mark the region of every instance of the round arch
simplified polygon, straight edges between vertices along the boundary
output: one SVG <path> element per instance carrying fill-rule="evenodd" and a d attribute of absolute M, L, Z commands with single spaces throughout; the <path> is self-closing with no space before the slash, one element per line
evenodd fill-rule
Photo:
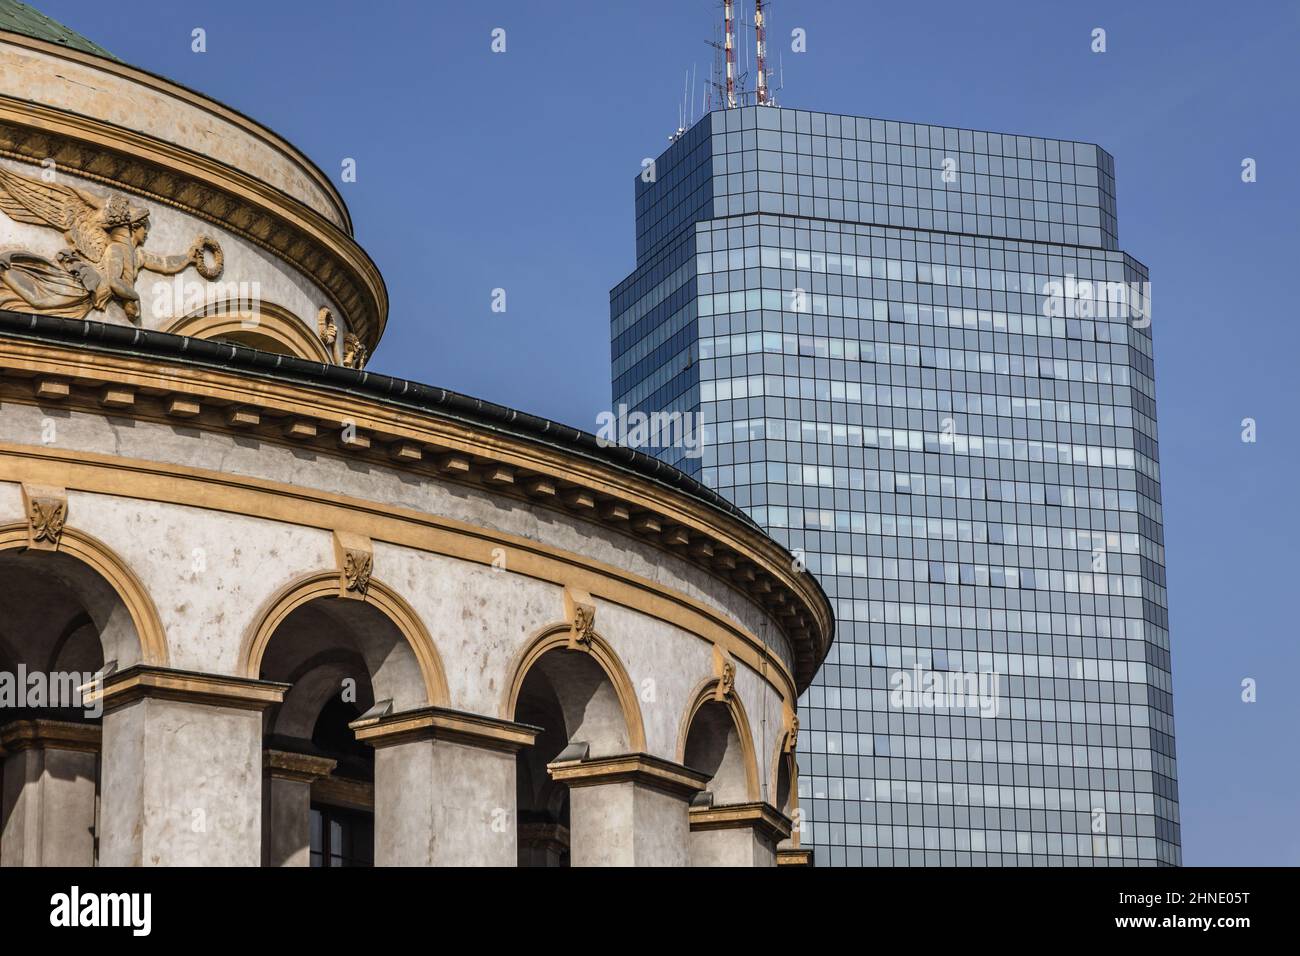
<path fill-rule="evenodd" d="M 225 338 L 240 344 L 332 365 L 337 361 L 318 336 L 313 333 L 299 317 L 285 307 L 266 301 L 259 302 L 254 323 L 250 322 L 247 308 L 241 302 L 222 300 L 181 318 L 164 330 L 170 333 L 204 339 Z"/>
<path fill-rule="evenodd" d="M 750 801 L 759 801 L 762 797 L 759 771 L 751 727 L 746 711 L 738 693 L 734 688 L 721 701 L 717 701 L 718 678 L 714 677 L 703 681 L 697 686 L 679 727 L 677 747 L 677 763 L 685 765 L 686 750 L 691 728 L 696 716 L 705 705 L 714 702 L 722 703 L 726 708 L 735 727 L 739 739 L 745 775 L 747 796 Z"/>
<path fill-rule="evenodd" d="M 143 583 L 124 560 L 98 539 L 72 526 L 64 526 L 55 552 L 74 558 L 94 571 L 116 594 L 128 613 L 140 646 L 140 662 L 151 665 L 168 666 L 169 651 L 165 632 L 156 608 Z M 27 549 L 29 542 L 27 523 L 19 522 L 0 526 L 0 552 Z M 122 667 L 132 662 L 120 661 Z"/>
<path fill-rule="evenodd" d="M 240 655 L 240 674 L 255 679 L 260 675 L 264 655 L 276 630 L 293 611 L 317 599 L 339 598 L 339 571 L 333 570 L 312 573 L 292 581 L 269 599 L 254 619 L 241 644 Z M 381 612 L 402 635 L 414 654 L 424 682 L 426 700 L 430 706 L 449 707 L 450 696 L 444 668 L 432 638 L 414 609 L 393 589 L 372 576 L 363 602 Z"/>
<path fill-rule="evenodd" d="M 624 666 L 608 642 L 597 633 L 593 632 L 586 650 L 604 672 L 614 689 L 627 726 L 629 746 L 632 752 L 644 752 L 646 748 L 646 736 L 637 694 Z M 544 628 L 517 655 L 502 703 L 501 715 L 504 719 L 513 720 L 523 683 L 532 667 L 542 656 L 551 651 L 569 649 L 571 629 L 569 623 L 557 623 Z"/>
<path fill-rule="evenodd" d="M 783 734 L 782 739 L 778 741 L 772 765 L 770 782 L 771 804 L 780 812 L 793 819 L 798 809 L 798 772 L 795 751 L 786 747 Z"/>

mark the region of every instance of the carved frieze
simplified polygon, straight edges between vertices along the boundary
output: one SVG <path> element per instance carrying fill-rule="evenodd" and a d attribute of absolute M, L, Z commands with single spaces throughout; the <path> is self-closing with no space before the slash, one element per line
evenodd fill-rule
<path fill-rule="evenodd" d="M 200 234 L 184 255 L 161 256 L 143 249 L 150 228 L 149 209 L 131 204 L 125 196 L 114 193 L 104 197 L 70 185 L 26 177 L 0 165 L 0 211 L 16 222 L 47 227 L 62 233 L 66 246 L 52 260 L 26 249 L 0 250 L 0 308 L 61 316 L 79 319 L 116 301 L 131 321 L 140 318 L 140 298 L 134 287 L 141 270 L 172 276 L 192 266 L 207 280 L 219 278 L 223 268 L 223 254 L 217 240 Z"/>
<path fill-rule="evenodd" d="M 292 208 L 283 210 L 261 199 L 265 188 L 238 171 L 227 171 L 212 181 L 195 178 L 191 172 L 193 156 L 168 144 L 109 127 L 88 129 L 66 123 L 63 114 L 40 105 L 0 96 L 0 154 L 26 163 L 46 164 L 83 178 L 116 186 L 214 223 L 230 233 L 277 254 L 324 287 L 365 340 L 373 341 L 380 333 L 388 303 L 378 271 L 359 248 L 312 210 L 277 195 L 275 202 Z"/>

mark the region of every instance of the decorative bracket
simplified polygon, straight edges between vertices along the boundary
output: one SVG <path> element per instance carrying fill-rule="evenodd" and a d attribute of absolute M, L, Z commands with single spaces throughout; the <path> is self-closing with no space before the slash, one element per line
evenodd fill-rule
<path fill-rule="evenodd" d="M 570 626 L 569 650 L 585 649 L 589 650 L 595 633 L 596 608 L 590 594 L 585 591 L 567 586 L 564 593 L 565 619 Z"/>
<path fill-rule="evenodd" d="M 365 600 L 373 569 L 373 544 L 367 536 L 356 533 L 336 530 L 333 536 L 336 560 L 340 575 L 339 580 L 339 597 Z"/>
<path fill-rule="evenodd" d="M 44 550 L 57 550 L 66 523 L 68 507 L 66 490 L 60 487 L 27 484 L 23 483 L 22 487 L 25 513 L 28 521 L 28 548 Z"/>
<path fill-rule="evenodd" d="M 786 704 L 784 708 L 784 717 L 785 735 L 781 750 L 785 753 L 792 753 L 796 750 L 799 725 L 798 714 Z"/>
<path fill-rule="evenodd" d="M 356 369 L 362 369 L 366 362 L 368 353 L 365 345 L 357 335 L 347 332 L 344 337 L 342 363 L 346 367 Z"/>
<path fill-rule="evenodd" d="M 714 645 L 713 654 L 713 672 L 717 682 L 715 686 L 713 700 L 718 701 L 728 701 L 734 692 L 736 672 L 734 660 L 730 654 L 718 645 Z"/>

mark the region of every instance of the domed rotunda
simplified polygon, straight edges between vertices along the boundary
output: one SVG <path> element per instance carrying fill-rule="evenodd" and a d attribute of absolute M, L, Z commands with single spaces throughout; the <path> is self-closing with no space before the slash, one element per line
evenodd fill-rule
<path fill-rule="evenodd" d="M 370 367 L 389 318 L 384 278 L 354 238 L 350 213 L 328 176 L 277 134 L 218 102 L 124 62 L 21 3 L 0 0 L 0 866 L 741 865 L 805 864 L 798 832 L 797 702 L 831 647 L 832 608 L 812 575 L 738 509 L 690 478 L 644 454 L 520 411 L 382 374 Z"/>

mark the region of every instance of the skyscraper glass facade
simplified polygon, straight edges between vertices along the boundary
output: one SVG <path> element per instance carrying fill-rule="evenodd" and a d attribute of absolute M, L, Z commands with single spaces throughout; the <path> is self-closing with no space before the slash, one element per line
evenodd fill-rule
<path fill-rule="evenodd" d="M 635 410 L 693 412 L 705 423 L 703 456 L 672 448 L 652 449 L 734 500 L 816 573 L 837 611 L 836 645 L 803 702 L 799 745 L 801 833 L 820 865 L 1127 865 L 1180 863 L 1170 661 L 1149 305 L 1145 267 L 1119 249 L 1112 158 L 1094 145 L 766 107 L 745 107 L 709 113 L 644 170 L 636 181 L 637 269 L 611 292 L 613 403 Z"/>

